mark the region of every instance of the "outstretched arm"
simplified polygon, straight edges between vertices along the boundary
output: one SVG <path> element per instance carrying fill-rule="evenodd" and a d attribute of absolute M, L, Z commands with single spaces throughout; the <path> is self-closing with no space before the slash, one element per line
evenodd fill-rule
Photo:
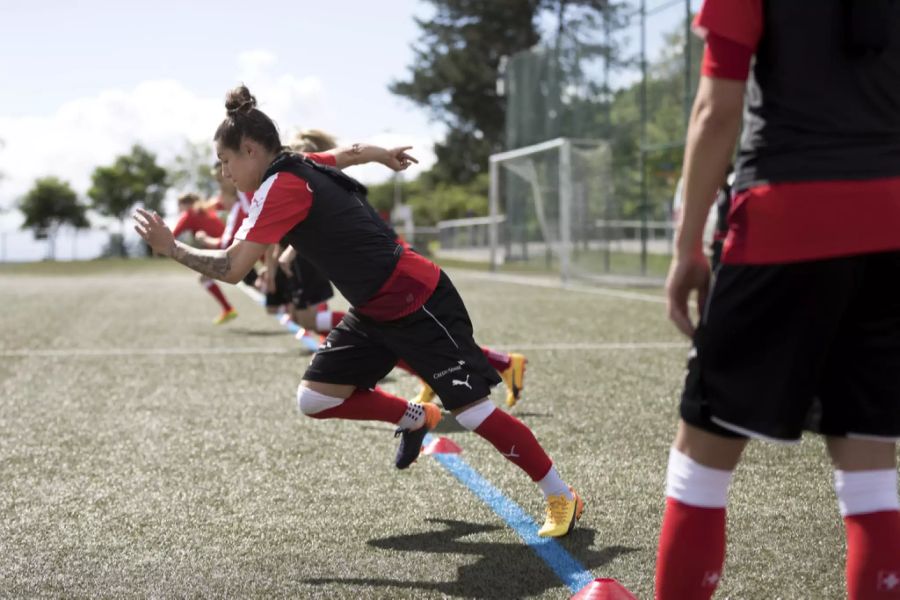
<path fill-rule="evenodd" d="M 388 149 L 372 145 L 358 143 L 348 147 L 337 148 L 326 153 L 334 156 L 337 168 L 342 169 L 347 167 L 365 163 L 376 162 L 380 163 L 395 171 L 400 171 L 404 170 L 414 163 L 418 163 L 417 159 L 407 153 L 412 147 L 408 146 Z"/>
<path fill-rule="evenodd" d="M 226 250 L 201 250 L 193 248 L 175 240 L 172 233 L 157 213 L 138 208 L 134 218 L 136 223 L 135 229 L 145 242 L 158 254 L 171 257 L 178 262 L 206 276 L 229 283 L 237 283 L 243 279 L 266 249 L 268 245 L 238 240 Z"/>

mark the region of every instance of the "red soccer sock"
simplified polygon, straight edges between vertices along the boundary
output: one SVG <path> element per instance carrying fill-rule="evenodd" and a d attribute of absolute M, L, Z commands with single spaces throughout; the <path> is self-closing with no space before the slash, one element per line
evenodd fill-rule
<path fill-rule="evenodd" d="M 669 497 L 666 501 L 666 506 L 658 548 L 656 570 L 656 600 L 707 600 L 712 597 L 720 579 L 725 559 L 726 537 L 726 509 L 691 506 Z"/>
<path fill-rule="evenodd" d="M 209 293 L 218 301 L 224 311 L 231 311 L 232 307 L 217 284 L 211 281 L 204 285 L 204 286 Z"/>
<path fill-rule="evenodd" d="M 310 415 L 314 418 L 321 419 L 328 419 L 332 418 L 354 420 L 367 420 L 382 421 L 396 424 L 403 416 L 408 405 L 407 401 L 376 387 L 374 390 L 362 389 L 357 389 L 338 406 Z"/>
<path fill-rule="evenodd" d="M 498 352 L 486 347 L 481 347 L 482 351 L 486 358 L 493 368 L 499 372 L 505 371 L 510 365 L 511 359 L 509 353 Z"/>
<path fill-rule="evenodd" d="M 853 515 L 847 515 L 844 519 L 847 541 L 846 577 L 849 600 L 877 600 L 900 599 L 900 511 L 893 510 Z"/>
<path fill-rule="evenodd" d="M 487 418 L 473 431 L 488 441 L 505 457 L 522 469 L 536 482 L 542 479 L 548 472 L 552 466 L 552 462 L 537 440 L 532 432 L 525 424 L 502 410 L 493 410 Z"/>

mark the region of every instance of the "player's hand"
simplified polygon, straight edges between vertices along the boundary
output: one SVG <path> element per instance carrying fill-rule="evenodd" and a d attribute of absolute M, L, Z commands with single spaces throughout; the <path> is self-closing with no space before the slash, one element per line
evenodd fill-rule
<path fill-rule="evenodd" d="M 133 216 L 133 218 L 136 224 L 134 228 L 144 241 L 152 248 L 155 253 L 170 257 L 175 244 L 174 236 L 169 228 L 165 223 L 158 213 L 141 208 L 138 208 Z"/>
<path fill-rule="evenodd" d="M 406 152 L 413 147 L 409 146 L 399 147 L 386 150 L 386 154 L 381 162 L 386 166 L 395 171 L 401 171 L 406 169 L 412 164 L 418 164 L 418 160 Z"/>
<path fill-rule="evenodd" d="M 705 255 L 700 253 L 690 256 L 675 256 L 671 262 L 666 284 L 668 317 L 682 333 L 688 337 L 692 337 L 695 331 L 695 326 L 691 318 L 689 306 L 691 294 L 696 291 L 696 298 L 698 325 L 708 296 L 710 281 L 710 265 Z"/>

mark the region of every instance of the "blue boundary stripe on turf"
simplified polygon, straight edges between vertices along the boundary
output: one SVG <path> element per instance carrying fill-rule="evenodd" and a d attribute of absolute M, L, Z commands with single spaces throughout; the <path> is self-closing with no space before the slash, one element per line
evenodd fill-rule
<path fill-rule="evenodd" d="M 592 582 L 594 577 L 578 560 L 573 557 L 553 538 L 542 538 L 537 535 L 538 525 L 520 506 L 507 497 L 456 454 L 434 454 L 433 456 L 445 469 L 485 503 L 513 529 L 534 552 L 549 566 L 574 594 Z M 434 436 L 428 435 L 425 439 L 426 445 L 434 440 Z"/>
<path fill-rule="evenodd" d="M 578 560 L 573 557 L 553 538 L 543 538 L 537 535 L 538 525 L 521 507 L 506 496 L 456 454 L 432 454 L 443 468 L 457 479 L 507 523 L 523 540 L 557 575 L 569 588 L 574 594 L 592 582 L 595 578 Z M 258 303 L 265 305 L 265 297 L 256 290 L 244 285 L 238 284 L 240 288 Z M 295 323 L 281 324 L 293 334 L 300 329 Z M 425 437 L 425 445 L 431 443 L 435 438 L 430 434 Z M 281 314 L 276 314 L 275 318 L 280 319 Z"/>

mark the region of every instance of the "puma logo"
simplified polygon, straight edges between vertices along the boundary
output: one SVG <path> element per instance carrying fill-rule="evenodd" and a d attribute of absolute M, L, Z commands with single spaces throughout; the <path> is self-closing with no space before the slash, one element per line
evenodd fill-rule
<path fill-rule="evenodd" d="M 513 445 L 509 452 L 510 453 L 501 453 L 504 457 L 509 458 L 517 458 L 521 456 L 515 452 L 515 446 Z"/>
<path fill-rule="evenodd" d="M 469 382 L 470 373 L 469 375 L 468 373 L 465 380 L 451 379 L 452 386 L 465 386 L 471 390 L 472 388 Z"/>

